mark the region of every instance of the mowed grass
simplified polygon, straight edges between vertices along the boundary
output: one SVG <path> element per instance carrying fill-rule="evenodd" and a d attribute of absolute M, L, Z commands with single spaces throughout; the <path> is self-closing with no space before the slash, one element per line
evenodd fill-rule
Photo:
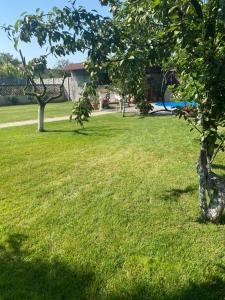
<path fill-rule="evenodd" d="M 37 104 L 30 104 L 28 105 L 22 105 L 4 106 L 0 106 L 0 123 L 4 123 L 18 121 L 33 120 L 37 120 L 38 108 Z M 71 113 L 73 105 L 71 101 L 66 101 L 68 102 L 56 103 L 50 103 L 46 105 L 45 113 L 45 117 L 47 118 L 52 117 L 69 116 Z"/>
<path fill-rule="evenodd" d="M 225 228 L 223 224 L 204 224 L 199 221 L 197 182 L 195 163 L 198 155 L 198 142 L 196 133 L 190 133 L 186 123 L 172 117 L 152 117 L 147 118 L 131 117 L 123 118 L 118 114 L 92 118 L 83 130 L 73 123 L 65 122 L 46 124 L 47 132 L 40 134 L 36 133 L 36 126 L 30 126 L 0 130 L 1 159 L 0 168 L 0 299 L 20 300 L 31 299 L 39 300 L 84 299 L 108 300 L 149 299 L 225 299 Z M 225 165 L 224 155 L 219 155 L 215 166 Z"/>

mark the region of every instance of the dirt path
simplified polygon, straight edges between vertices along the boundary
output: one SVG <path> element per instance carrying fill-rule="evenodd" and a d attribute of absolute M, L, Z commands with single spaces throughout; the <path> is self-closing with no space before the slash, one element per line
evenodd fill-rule
<path fill-rule="evenodd" d="M 37 120 L 28 120 L 26 121 L 20 121 L 4 123 L 0 124 L 0 129 L 12 127 L 24 126 L 37 124 Z M 67 116 L 63 116 L 65 117 L 61 117 L 47 118 L 45 120 L 46 123 L 62 121 L 69 120 L 69 117 Z M 106 111 L 94 112 L 90 115 L 92 116 L 96 116 L 113 113 L 116 111 L 108 110 L 110 111 Z"/>

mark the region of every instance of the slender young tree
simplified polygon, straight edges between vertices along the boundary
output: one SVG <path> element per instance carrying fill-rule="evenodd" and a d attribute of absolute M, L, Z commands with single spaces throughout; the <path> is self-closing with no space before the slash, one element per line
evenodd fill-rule
<path fill-rule="evenodd" d="M 58 92 L 58 93 L 52 96 L 45 83 L 43 77 L 43 75 L 46 70 L 47 63 L 46 56 L 42 56 L 38 58 L 32 60 L 27 64 L 25 58 L 20 50 L 20 54 L 23 66 L 24 74 L 26 78 L 26 86 L 24 90 L 25 94 L 26 95 L 35 97 L 38 105 L 38 132 L 44 132 L 44 114 L 46 105 L 51 102 L 59 98 L 63 95 L 65 77 L 66 79 L 67 75 L 65 72 Z M 38 79 L 39 83 L 36 83 Z"/>

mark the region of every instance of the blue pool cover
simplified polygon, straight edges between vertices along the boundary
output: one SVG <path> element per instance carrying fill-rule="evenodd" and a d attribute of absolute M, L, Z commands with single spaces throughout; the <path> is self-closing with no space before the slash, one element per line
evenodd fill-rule
<path fill-rule="evenodd" d="M 165 106 L 168 107 L 172 108 L 179 107 L 184 107 L 186 104 L 186 106 L 190 105 L 197 106 L 197 104 L 198 103 L 185 101 L 181 102 L 175 102 L 169 101 L 171 102 L 164 102 Z M 153 105 L 162 106 L 163 106 L 163 102 L 154 102 Z"/>

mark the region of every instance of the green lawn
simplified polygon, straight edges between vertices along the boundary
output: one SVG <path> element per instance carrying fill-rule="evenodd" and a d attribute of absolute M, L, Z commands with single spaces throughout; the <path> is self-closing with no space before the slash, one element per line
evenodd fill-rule
<path fill-rule="evenodd" d="M 204 224 L 199 221 L 197 182 L 195 167 L 198 151 L 197 134 L 191 133 L 183 121 L 169 117 L 155 117 L 149 118 L 129 117 L 123 118 L 116 114 L 92 118 L 85 130 L 80 130 L 74 123 L 64 122 L 46 124 L 47 132 L 38 135 L 35 126 L 20 127 L 0 130 L 1 159 L 0 166 L 0 300 L 71 300 L 108 300 L 149 299 L 153 300 L 202 299 L 225 299 L 225 225 Z M 216 163 L 217 167 L 225 163 L 223 155 L 219 155 Z"/>
<path fill-rule="evenodd" d="M 4 106 L 0 107 L 0 123 L 3 123 L 17 121 L 30 120 L 37 119 L 37 112 L 38 108 L 37 104 L 32 104 L 28 105 L 24 105 Z M 71 113 L 72 108 L 73 104 L 70 102 L 65 102 L 61 103 L 49 103 L 46 107 L 45 117 L 50 117 L 69 116 Z"/>

